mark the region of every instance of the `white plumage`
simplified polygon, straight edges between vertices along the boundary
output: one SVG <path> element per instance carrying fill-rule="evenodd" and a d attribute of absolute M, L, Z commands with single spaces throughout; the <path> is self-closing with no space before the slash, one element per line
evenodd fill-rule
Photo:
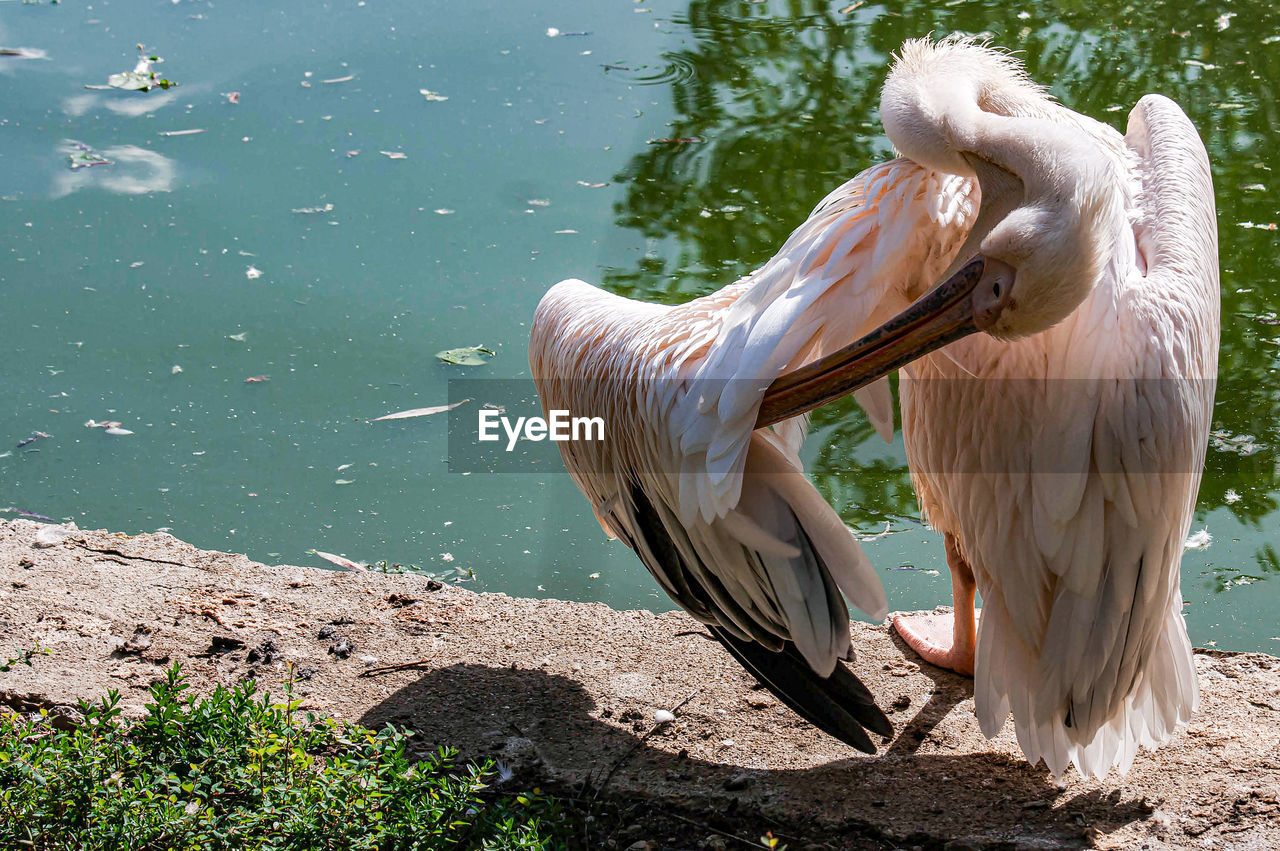
<path fill-rule="evenodd" d="M 973 665 L 977 710 L 983 731 L 994 736 L 1012 712 L 1023 752 L 1059 775 L 1070 763 L 1087 776 L 1128 767 L 1139 744 L 1153 748 L 1196 708 L 1197 690 L 1177 582 L 1181 550 L 1194 509 L 1211 412 L 1218 339 L 1217 247 L 1212 191 L 1204 148 L 1184 114 L 1168 99 L 1148 95 L 1133 109 L 1127 136 L 1052 102 L 1008 57 L 966 40 L 908 42 L 887 81 L 881 110 L 891 140 L 907 156 L 869 169 L 830 194 L 762 269 L 719 292 L 674 308 L 617 298 L 579 281 L 563 281 L 546 294 L 534 319 L 529 361 L 545 407 L 606 417 L 606 441 L 561 443 L 565 463 L 607 532 L 631 545 L 672 598 L 714 630 L 736 656 L 809 719 L 849 740 L 843 723 L 824 723 L 825 703 L 849 698 L 771 668 L 773 650 L 822 679 L 850 657 L 847 615 L 839 591 L 874 618 L 885 612 L 884 592 L 856 542 L 804 477 L 796 455 L 804 418 L 754 431 L 760 401 L 773 380 L 838 348 L 897 313 L 975 252 L 986 258 L 998 303 L 981 323 L 985 330 L 905 367 L 900 403 L 912 477 L 930 524 L 945 533 L 960 606 L 969 569 L 984 602 Z M 881 434 L 892 434 L 892 402 L 883 379 L 857 394 Z M 864 713 L 858 723 L 884 733 L 883 716 Z"/>

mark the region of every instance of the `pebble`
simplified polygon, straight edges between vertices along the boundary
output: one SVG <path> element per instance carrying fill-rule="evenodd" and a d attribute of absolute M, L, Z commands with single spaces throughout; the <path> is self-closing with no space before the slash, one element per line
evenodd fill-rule
<path fill-rule="evenodd" d="M 58 525 L 43 525 L 36 534 L 36 538 L 33 544 L 34 548 L 50 548 L 62 542 L 70 536 L 72 529 Z"/>

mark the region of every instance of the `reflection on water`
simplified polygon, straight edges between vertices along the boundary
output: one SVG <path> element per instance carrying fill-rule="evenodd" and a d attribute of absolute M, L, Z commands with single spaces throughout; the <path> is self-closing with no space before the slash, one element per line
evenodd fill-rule
<path fill-rule="evenodd" d="M 1189 624 L 1195 642 L 1275 652 L 1280 646 L 1276 527 L 1280 240 L 1274 167 L 1280 160 L 1280 14 L 1259 0 L 1222 5 L 1200 0 L 927 3 L 923 0 L 603 3 L 579 0 L 513 11 L 507 0 L 444 4 L 407 0 L 270 7 L 115 0 L 109 4 L 4 4 L 0 46 L 29 45 L 50 57 L 40 62 L 0 56 L 6 96 L 0 147 L 0 319 L 8 353 L 0 363 L 0 505 L 128 532 L 166 527 L 202 546 L 246 552 L 261 560 L 321 564 L 308 550 L 475 573 L 484 588 L 656 608 L 670 604 L 624 546 L 608 542 L 565 474 L 488 475 L 447 472 L 445 417 L 373 423 L 375 415 L 446 403 L 450 378 L 525 379 L 528 321 L 541 294 L 561 277 L 602 280 L 615 291 L 674 303 L 719 287 L 763 263 L 828 190 L 890 153 L 875 111 L 889 56 L 905 38 L 962 29 L 1022 51 L 1032 74 L 1070 106 L 1121 127 L 1130 105 L 1149 90 L 1175 96 L 1205 135 L 1216 171 L 1223 264 L 1223 353 L 1214 435 L 1196 526 L 1213 540 L 1184 559 Z M 950 595 L 939 538 L 920 523 L 900 441 L 886 446 L 848 400 L 815 413 L 807 460 L 821 491 L 862 534 L 895 608 L 931 607 Z M 181 86 L 147 93 L 84 90 L 135 63 L 139 41 L 163 53 Z M 435 352 L 477 344 L 499 353 L 483 368 L 442 365 Z M 67 139 L 86 143 L 113 164 L 71 168 Z M 120 421 L 131 436 L 83 426 L 88 421 Z"/>
<path fill-rule="evenodd" d="M 131 145 L 107 147 L 99 153 L 107 162 L 55 173 L 50 193 L 52 198 L 60 198 L 77 191 L 95 189 L 126 194 L 141 194 L 153 192 L 169 192 L 174 188 L 176 169 L 174 160 L 158 152 Z M 85 145 L 67 139 L 58 149 L 67 158 L 85 152 Z"/>

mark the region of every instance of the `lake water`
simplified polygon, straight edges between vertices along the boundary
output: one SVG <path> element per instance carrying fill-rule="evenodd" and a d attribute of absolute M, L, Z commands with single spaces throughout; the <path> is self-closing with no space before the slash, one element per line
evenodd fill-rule
<path fill-rule="evenodd" d="M 528 322 L 542 292 L 561 277 L 578 276 L 630 295 L 675 302 L 715 289 L 760 265 L 831 188 L 891 152 L 878 124 L 878 95 L 890 54 L 905 38 L 956 30 L 990 33 L 998 44 L 1022 50 L 1031 73 L 1069 106 L 1122 128 L 1130 105 L 1150 90 L 1178 99 L 1207 139 L 1217 187 L 1223 273 L 1222 378 L 1197 523 L 1213 540 L 1183 560 L 1187 618 L 1194 643 L 1280 653 L 1276 358 L 1280 351 L 1280 174 L 1280 13 L 1264 2 L 880 2 L 411 2 L 407 0 L 239 4 L 169 0 L 29 3 L 0 1 L 0 47 L 42 50 L 45 58 L 0 56 L 0 386 L 0 506 L 132 533 L 165 528 L 199 546 L 245 552 L 259 561 L 322 564 L 312 549 L 445 571 L 473 571 L 480 588 L 660 609 L 671 606 L 628 549 L 604 539 L 585 502 L 563 473 L 465 474 L 447 467 L 447 416 L 373 423 L 383 413 L 446 403 L 450 378 L 525 378 Z M 899 610 L 950 602 L 940 537 L 919 525 L 901 445 L 883 446 L 848 402 L 820 413 L 808 453 L 818 485 L 854 528 L 891 533 L 865 544 Z M 84 88 L 134 68 L 140 43 L 175 87 L 142 92 Z M 497 352 L 486 367 L 441 364 L 434 353 L 473 344 Z M 117 421 L 128 436 L 84 425 Z"/>

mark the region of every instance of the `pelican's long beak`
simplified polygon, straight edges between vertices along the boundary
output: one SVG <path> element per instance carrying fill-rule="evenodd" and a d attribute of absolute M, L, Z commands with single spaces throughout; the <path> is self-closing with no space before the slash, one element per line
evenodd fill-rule
<path fill-rule="evenodd" d="M 758 414 L 756 428 L 762 428 L 804 413 L 848 394 L 916 359 L 978 330 L 978 324 L 991 309 L 991 298 L 977 287 L 983 279 L 986 261 L 978 255 L 898 315 L 854 343 L 819 360 L 777 378 L 767 389 Z"/>

